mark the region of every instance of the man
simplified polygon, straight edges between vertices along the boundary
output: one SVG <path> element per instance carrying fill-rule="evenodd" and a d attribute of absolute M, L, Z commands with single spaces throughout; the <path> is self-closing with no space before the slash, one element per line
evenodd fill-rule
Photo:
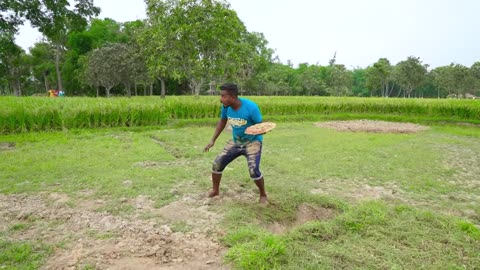
<path fill-rule="evenodd" d="M 249 135 L 244 133 L 246 128 L 252 125 L 262 122 L 262 116 L 258 107 L 253 101 L 243 98 L 238 98 L 238 89 L 236 85 L 232 83 L 226 83 L 221 86 L 220 101 L 223 105 L 221 111 L 221 118 L 217 125 L 213 136 L 210 142 L 205 146 L 204 151 L 207 152 L 214 145 L 216 140 L 229 121 L 232 129 L 233 140 L 229 141 L 221 153 L 216 158 L 213 164 L 212 171 L 212 189 L 207 197 L 214 197 L 219 195 L 219 188 L 223 170 L 228 164 L 241 155 L 245 156 L 247 159 L 250 176 L 258 188 L 260 193 L 260 197 L 259 201 L 262 205 L 267 203 L 267 197 L 264 186 L 264 179 L 259 169 L 261 155 L 263 135 Z"/>

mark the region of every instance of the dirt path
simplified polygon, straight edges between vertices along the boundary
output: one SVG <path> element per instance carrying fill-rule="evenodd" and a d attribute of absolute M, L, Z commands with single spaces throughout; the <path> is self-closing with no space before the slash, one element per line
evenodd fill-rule
<path fill-rule="evenodd" d="M 70 198 L 63 194 L 53 193 L 34 195 L 0 195 L 0 229 L 6 230 L 13 225 L 21 223 L 32 224 L 28 229 L 7 235 L 12 241 L 27 240 L 39 240 L 55 246 L 54 254 L 50 256 L 42 269 L 81 269 L 87 266 L 97 269 L 230 269 L 221 262 L 226 249 L 217 241 L 219 232 L 216 227 L 222 216 L 209 210 L 208 200 L 187 197 L 159 209 L 154 209 L 152 201 L 145 197 L 141 196 L 127 202 L 133 204 L 137 209 L 134 214 L 127 217 L 121 217 L 95 211 L 96 206 L 102 205 L 102 201 L 74 203 L 79 207 L 69 207 Z M 175 225 L 180 223 L 190 228 L 184 232 L 171 230 Z M 139 217 L 147 212 L 162 222 L 142 219 Z"/>

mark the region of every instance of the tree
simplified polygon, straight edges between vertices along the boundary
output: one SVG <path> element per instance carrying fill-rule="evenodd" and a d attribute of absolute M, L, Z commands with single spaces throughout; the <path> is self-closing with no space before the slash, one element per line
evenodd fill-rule
<path fill-rule="evenodd" d="M 35 44 L 30 50 L 30 52 L 32 59 L 31 64 L 32 68 L 33 76 L 37 81 L 43 82 L 46 92 L 51 89 L 51 83 L 49 82 L 55 81 L 56 74 L 55 73 L 55 65 L 53 48 L 48 44 L 50 43 L 40 42 Z"/>
<path fill-rule="evenodd" d="M 469 68 L 465 66 L 458 64 L 451 64 L 453 68 L 452 70 L 453 72 L 453 77 L 456 85 L 456 89 L 457 95 L 461 95 L 465 98 L 465 94 L 471 92 L 472 89 L 473 91 L 474 85 L 474 79 Z"/>
<path fill-rule="evenodd" d="M 464 66 L 459 64 L 453 64 L 436 68 L 432 71 L 434 84 L 438 89 L 439 93 L 438 96 L 440 96 L 440 91 L 444 92 L 442 96 L 447 95 L 454 95 L 458 97 L 463 96 L 474 88 L 475 82 L 474 76 L 471 71 L 471 70 Z"/>
<path fill-rule="evenodd" d="M 273 50 L 267 47 L 268 42 L 262 33 L 254 32 L 244 32 L 241 44 L 242 48 L 241 49 L 242 55 L 240 55 L 242 61 L 238 61 L 237 59 L 231 59 L 230 65 L 238 69 L 237 75 L 239 79 L 240 92 L 243 94 L 245 90 L 244 89 L 245 84 L 258 73 L 265 72 L 272 61 Z"/>
<path fill-rule="evenodd" d="M 418 97 L 435 97 L 439 98 L 439 94 L 436 87 L 434 79 L 435 79 L 433 74 L 431 71 L 426 74 L 424 82 L 417 88 Z"/>
<path fill-rule="evenodd" d="M 272 95 L 288 95 L 295 86 L 296 76 L 295 71 L 292 67 L 278 63 L 272 63 L 266 72 L 260 74 L 258 78 L 260 82 L 259 91 L 255 94 Z"/>
<path fill-rule="evenodd" d="M 68 0 L 30 0 L 23 2 L 23 8 L 25 11 L 25 15 L 33 27 L 37 27 L 41 33 L 47 37 L 54 47 L 55 53 L 55 63 L 57 78 L 57 85 L 59 90 L 63 90 L 60 63 L 60 59 L 67 40 L 67 34 L 72 31 L 79 31 L 84 29 L 87 25 L 87 19 L 98 15 L 101 10 L 93 5 L 93 0 L 74 0 L 75 4 L 74 9 L 69 9 L 70 4 Z"/>
<path fill-rule="evenodd" d="M 433 83 L 437 89 L 437 96 L 438 98 L 453 94 L 455 91 L 455 84 L 453 76 L 452 66 L 448 65 L 450 66 L 444 66 L 438 67 L 432 70 L 431 72 L 433 79 Z"/>
<path fill-rule="evenodd" d="M 425 79 L 427 72 L 428 65 L 422 63 L 419 57 L 410 56 L 405 60 L 398 63 L 395 67 L 394 71 L 394 75 L 395 81 L 404 89 L 404 93 L 407 97 L 411 97 L 412 93 L 422 84 Z"/>
<path fill-rule="evenodd" d="M 333 58 L 329 60 L 329 65 L 327 68 L 327 76 L 326 81 L 328 94 L 335 96 L 344 96 L 352 94 L 352 84 L 351 73 L 347 71 L 346 67 L 342 64 L 336 64 L 336 51 Z"/>
<path fill-rule="evenodd" d="M 137 85 L 142 85 L 144 89 L 144 95 L 147 95 L 146 90 L 147 86 L 151 86 L 150 87 L 149 95 L 152 95 L 153 85 L 154 81 L 154 77 L 148 70 L 146 63 L 147 56 L 145 54 L 139 42 L 141 39 L 141 35 L 145 28 L 144 22 L 139 20 L 123 23 L 123 34 L 127 37 L 128 47 L 129 45 L 131 63 L 130 64 L 132 75 L 132 81 L 134 85 L 135 95 L 138 95 L 137 89 Z M 164 84 L 162 88 L 161 97 L 164 98 L 165 96 L 165 88 Z"/>
<path fill-rule="evenodd" d="M 129 51 L 127 45 L 118 43 L 114 43 L 103 47 L 99 49 L 96 49 L 89 53 L 85 66 L 84 77 L 87 83 L 98 88 L 100 86 L 104 87 L 106 92 L 106 96 L 110 98 L 110 92 L 113 87 L 122 83 L 128 86 L 131 76 L 129 72 L 129 58 L 128 60 Z M 97 89 L 97 91 L 97 97 L 99 94 Z"/>
<path fill-rule="evenodd" d="M 4 37 L 11 36 L 13 41 L 13 35 L 19 31 L 17 27 L 23 23 L 22 16 L 24 11 L 24 7 L 22 6 L 20 1 L 16 0 L 2 0 L 0 3 L 0 36 Z"/>
<path fill-rule="evenodd" d="M 301 89 L 301 93 L 308 96 L 313 95 L 326 95 L 326 84 L 322 79 L 319 67 L 315 65 L 309 65 L 305 63 L 300 64 L 297 70 L 298 75 L 298 84 Z"/>
<path fill-rule="evenodd" d="M 380 58 L 377 62 L 373 64 L 373 66 L 368 68 L 366 76 L 367 80 L 366 82 L 368 87 L 373 91 L 379 89 L 382 97 L 389 97 L 392 92 L 394 88 L 393 82 L 391 82 L 392 78 L 393 68 L 391 65 L 389 60 L 385 58 Z"/>
<path fill-rule="evenodd" d="M 88 93 L 89 88 L 85 88 L 85 84 L 81 79 L 81 66 L 79 62 L 80 58 L 85 55 L 93 49 L 100 48 L 110 43 L 127 43 L 131 41 L 129 36 L 125 32 L 128 30 L 122 24 L 108 18 L 103 19 L 92 19 L 89 25 L 85 31 L 80 31 L 70 32 L 67 38 L 65 58 L 64 64 L 62 70 L 62 76 L 64 79 L 64 85 L 67 90 L 75 89 L 75 92 L 80 93 Z"/>
<path fill-rule="evenodd" d="M 194 94 L 199 96 L 202 85 L 207 81 L 230 76 L 237 74 L 239 69 L 242 65 L 242 38 L 247 29 L 239 19 L 235 11 L 231 10 L 229 5 L 226 1 L 206 0 L 146 0 L 148 21 L 146 30 L 141 41 L 142 45 L 146 50 L 148 55 L 147 64 L 152 72 L 162 78 L 171 77 L 179 80 L 183 78 L 187 79 Z"/>
<path fill-rule="evenodd" d="M 363 69 L 358 67 L 352 71 L 352 82 L 353 86 L 352 87 L 352 91 L 355 96 L 364 96 L 364 97 L 369 95 L 369 92 L 367 86 L 367 69 Z"/>
<path fill-rule="evenodd" d="M 352 94 L 352 73 L 347 70 L 345 66 L 340 64 L 337 64 L 329 67 L 329 77 L 327 83 L 327 91 L 330 95 L 337 96 L 348 96 Z"/>
<path fill-rule="evenodd" d="M 100 48 L 110 43 L 126 43 L 130 41 L 128 35 L 127 31 L 131 31 L 129 29 L 125 29 L 125 25 L 130 25 L 127 23 L 123 24 L 114 20 L 109 18 L 103 19 L 92 19 L 89 26 L 83 33 L 92 39 L 92 49 Z"/>
<path fill-rule="evenodd" d="M 478 61 L 473 64 L 470 69 L 474 82 L 474 93 L 476 96 L 480 96 L 480 61 Z"/>
<path fill-rule="evenodd" d="M 13 38 L 13 33 L 7 33 L 5 32 L 0 35 L 0 77 L 4 78 L 3 83 L 3 87 L 6 93 L 11 93 L 12 88 L 14 96 L 22 96 L 22 82 L 26 80 L 29 75 L 28 60 L 25 54 L 24 50 L 14 43 Z"/>

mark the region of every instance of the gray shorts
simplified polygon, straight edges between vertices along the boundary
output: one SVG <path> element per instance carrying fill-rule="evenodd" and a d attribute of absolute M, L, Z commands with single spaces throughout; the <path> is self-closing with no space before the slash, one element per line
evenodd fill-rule
<path fill-rule="evenodd" d="M 263 177 L 261 173 L 259 168 L 261 156 L 262 146 L 262 142 L 258 141 L 255 141 L 244 144 L 234 143 L 232 139 L 227 144 L 221 153 L 218 155 L 213 163 L 212 170 L 213 174 L 222 174 L 223 171 L 228 164 L 238 157 L 242 155 L 246 157 L 247 159 L 250 177 L 254 180 L 258 180 Z"/>

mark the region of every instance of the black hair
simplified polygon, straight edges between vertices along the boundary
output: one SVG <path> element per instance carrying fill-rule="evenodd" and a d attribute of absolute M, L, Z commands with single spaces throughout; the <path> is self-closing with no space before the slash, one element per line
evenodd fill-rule
<path fill-rule="evenodd" d="M 224 90 L 228 92 L 231 96 L 233 96 L 237 97 L 238 95 L 238 88 L 236 84 L 232 83 L 226 83 L 220 86 L 220 90 Z"/>

